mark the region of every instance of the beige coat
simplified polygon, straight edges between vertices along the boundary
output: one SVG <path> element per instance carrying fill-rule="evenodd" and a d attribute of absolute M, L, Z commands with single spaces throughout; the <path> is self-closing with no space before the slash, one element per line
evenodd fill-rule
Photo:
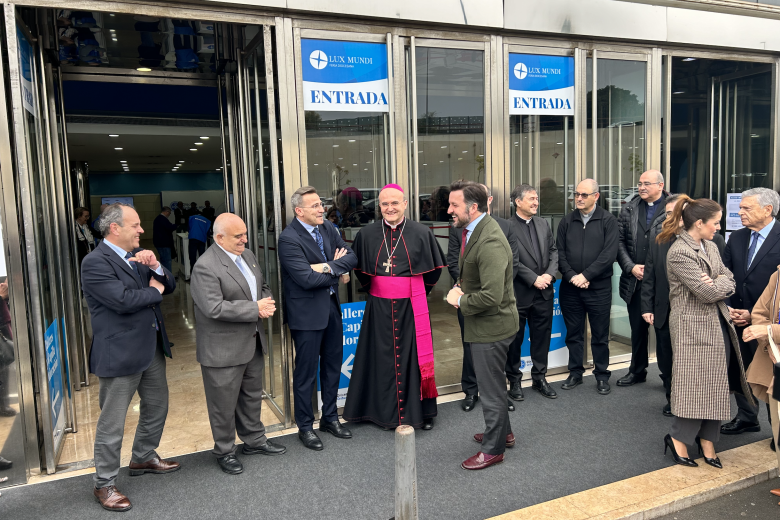
<path fill-rule="evenodd" d="M 753 359 L 747 371 L 747 379 L 751 386 L 755 397 L 765 402 L 769 402 L 768 388 L 772 384 L 773 376 L 773 365 L 775 361 L 771 356 L 768 339 L 764 338 L 758 340 L 758 346 Z M 776 344 L 780 345 L 780 324 L 778 324 L 778 273 L 780 273 L 780 265 L 778 271 L 773 274 L 766 288 L 754 306 L 751 313 L 752 325 L 772 325 L 772 337 Z"/>
<path fill-rule="evenodd" d="M 736 388 L 730 388 L 724 339 L 719 318 L 719 312 L 727 321 L 733 350 L 731 371 L 741 393 L 750 395 L 739 350 L 737 337 L 724 300 L 734 292 L 735 286 L 732 273 L 723 265 L 716 245 L 709 241 L 702 241 L 703 248 L 693 240 L 687 232 L 683 231 L 671 247 L 667 257 L 667 266 L 670 291 L 670 330 L 674 357 L 672 373 L 671 404 L 672 411 L 677 417 L 726 421 L 731 418 L 730 392 Z M 702 282 L 701 273 L 707 273 L 714 282 L 714 287 Z"/>

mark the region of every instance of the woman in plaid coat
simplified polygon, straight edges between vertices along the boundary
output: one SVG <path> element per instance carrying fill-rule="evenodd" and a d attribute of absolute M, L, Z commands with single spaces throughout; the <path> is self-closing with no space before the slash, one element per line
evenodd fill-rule
<path fill-rule="evenodd" d="M 667 255 L 667 266 L 670 289 L 670 329 L 674 359 L 672 373 L 671 406 L 674 417 L 670 435 L 665 438 L 665 448 L 671 448 L 676 463 L 688 466 L 699 465 L 688 457 L 687 446 L 698 444 L 707 464 L 722 469 L 713 444 L 719 440 L 721 422 L 730 420 L 730 391 L 736 391 L 751 397 L 746 380 L 737 337 L 724 300 L 735 292 L 735 284 L 732 273 L 723 265 L 717 247 L 711 240 L 720 228 L 722 210 L 719 204 L 709 199 L 692 200 L 684 195 L 658 237 L 659 242 L 667 241 L 676 233 L 680 233 Z M 681 230 L 677 229 L 681 218 L 683 225 Z"/>

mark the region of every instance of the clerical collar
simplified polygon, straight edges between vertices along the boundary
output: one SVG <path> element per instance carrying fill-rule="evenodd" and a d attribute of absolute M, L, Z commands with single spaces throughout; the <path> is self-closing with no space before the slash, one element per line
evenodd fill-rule
<path fill-rule="evenodd" d="M 659 202 L 664 198 L 662 193 L 660 197 L 659 195 L 659 198 L 652 202 L 644 201 L 647 206 L 651 207 L 655 205 L 655 204 Z"/>
<path fill-rule="evenodd" d="M 384 224 L 385 224 L 392 229 L 395 229 L 404 222 L 405 216 L 398 224 L 394 225 L 392 225 L 389 223 L 384 219 L 383 218 Z"/>
<path fill-rule="evenodd" d="M 530 219 L 526 219 L 523 217 L 518 213 L 516 213 L 516 215 L 519 219 L 523 220 L 526 224 L 530 224 L 532 220 L 532 218 Z"/>
<path fill-rule="evenodd" d="M 580 213 L 583 218 L 588 218 L 592 217 L 593 213 L 595 212 L 596 206 L 594 206 L 594 207 L 590 213 L 585 213 L 581 210 L 579 210 Z"/>

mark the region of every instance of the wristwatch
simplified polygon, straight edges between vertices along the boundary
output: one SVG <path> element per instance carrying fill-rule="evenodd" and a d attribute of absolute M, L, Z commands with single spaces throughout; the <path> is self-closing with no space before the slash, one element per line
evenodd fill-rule
<path fill-rule="evenodd" d="M 331 274 L 332 272 L 331 268 L 330 268 L 329 264 L 325 263 L 323 265 L 323 273 L 327 274 Z"/>

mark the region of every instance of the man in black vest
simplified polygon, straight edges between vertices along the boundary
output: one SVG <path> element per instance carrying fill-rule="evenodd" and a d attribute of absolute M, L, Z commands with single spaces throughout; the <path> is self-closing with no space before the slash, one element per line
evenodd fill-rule
<path fill-rule="evenodd" d="M 735 292 L 728 300 L 731 317 L 735 326 L 745 367 L 751 363 L 757 347 L 756 340 L 745 342 L 742 337 L 743 329 L 751 324 L 751 310 L 767 286 L 770 278 L 780 264 L 780 227 L 775 218 L 780 208 L 780 195 L 768 188 L 755 188 L 743 191 L 739 214 L 743 228 L 732 233 L 723 254 L 724 265 L 733 273 L 736 285 Z M 721 427 L 721 434 L 736 434 L 761 431 L 758 421 L 759 406 L 753 406 L 742 394 L 734 394 L 739 409 L 735 418 Z"/>
<path fill-rule="evenodd" d="M 648 362 L 648 347 L 649 325 L 642 317 L 641 306 L 641 291 L 645 265 L 650 245 L 650 236 L 654 223 L 665 215 L 664 202 L 665 197 L 663 176 L 658 170 L 648 170 L 639 177 L 638 192 L 622 209 L 618 218 L 619 239 L 617 260 L 622 270 L 619 285 L 619 296 L 626 302 L 631 332 L 632 356 L 628 374 L 617 381 L 617 386 L 629 386 L 646 381 Z"/>
<path fill-rule="evenodd" d="M 518 250 L 519 269 L 514 278 L 513 283 L 519 317 L 519 329 L 508 354 L 506 373 L 516 377 L 518 385 L 522 377 L 521 366 L 521 348 L 524 338 L 526 321 L 529 325 L 532 387 L 545 397 L 553 399 L 558 395 L 546 380 L 553 315 L 555 274 L 558 268 L 558 253 L 554 238 L 548 222 L 536 215 L 539 207 L 539 197 L 536 190 L 528 184 L 522 184 L 515 187 L 511 194 L 511 199 L 514 203 L 516 212 L 510 223 L 521 246 Z"/>

